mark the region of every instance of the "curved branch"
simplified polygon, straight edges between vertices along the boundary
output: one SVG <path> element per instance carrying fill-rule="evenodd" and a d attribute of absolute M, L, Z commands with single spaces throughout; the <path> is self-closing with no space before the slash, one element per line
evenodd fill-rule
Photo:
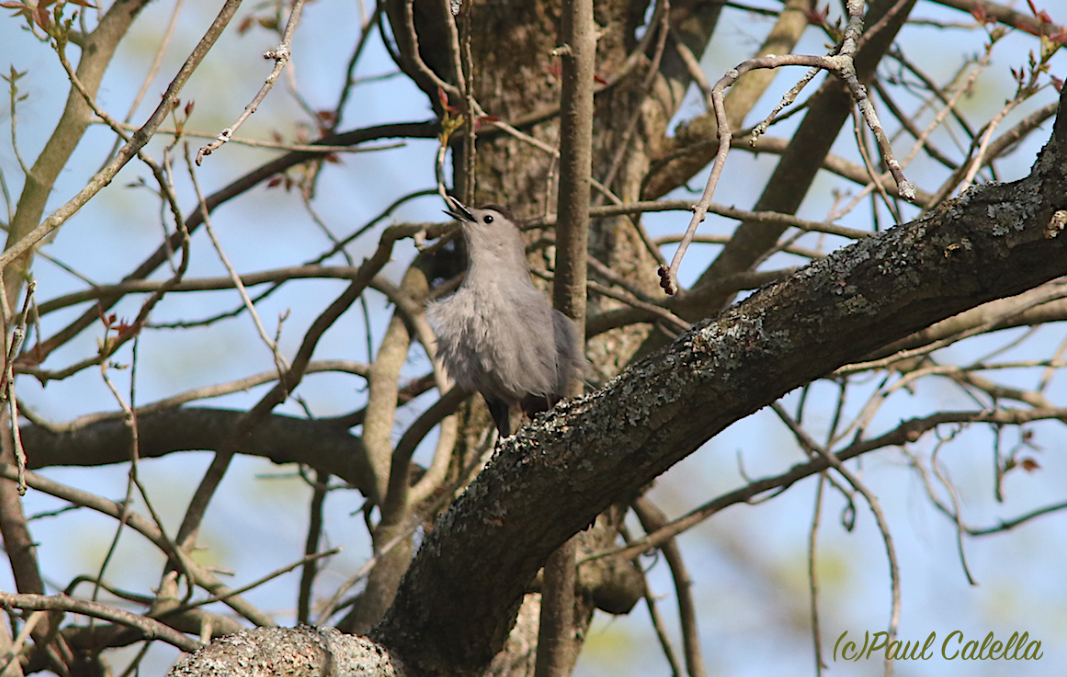
<path fill-rule="evenodd" d="M 676 541 L 672 538 L 660 546 L 670 569 L 678 602 L 680 622 L 682 629 L 687 671 L 688 677 L 704 677 L 706 673 L 703 662 L 696 617 L 695 607 L 691 590 L 692 582 L 683 561 L 680 549 Z M 646 533 L 650 534 L 662 528 L 667 522 L 666 515 L 646 496 L 642 496 L 635 500 L 632 506 Z"/>

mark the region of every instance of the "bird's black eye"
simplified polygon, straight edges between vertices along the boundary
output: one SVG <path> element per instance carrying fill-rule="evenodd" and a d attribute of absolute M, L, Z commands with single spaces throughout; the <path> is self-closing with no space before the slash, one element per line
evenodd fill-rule
<path fill-rule="evenodd" d="M 493 222 L 495 218 L 491 215 L 488 214 L 483 217 L 483 221 L 484 223 L 489 224 Z"/>

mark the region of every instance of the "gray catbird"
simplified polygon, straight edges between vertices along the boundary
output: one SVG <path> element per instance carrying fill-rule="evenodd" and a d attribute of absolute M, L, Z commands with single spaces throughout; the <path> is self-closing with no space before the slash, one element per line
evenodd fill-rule
<path fill-rule="evenodd" d="M 508 209 L 491 204 L 481 209 L 469 208 L 453 198 L 449 198 L 452 209 L 445 212 L 460 221 L 467 246 L 468 264 L 465 280 L 454 294 L 430 305 L 426 311 L 438 339 L 438 353 L 453 380 L 462 388 L 482 394 L 501 437 L 510 435 L 510 408 L 519 405 L 528 416 L 547 409 L 562 398 L 573 374 L 581 374 L 586 363 L 573 321 L 552 306 L 546 294 L 533 286 L 519 230 Z"/>

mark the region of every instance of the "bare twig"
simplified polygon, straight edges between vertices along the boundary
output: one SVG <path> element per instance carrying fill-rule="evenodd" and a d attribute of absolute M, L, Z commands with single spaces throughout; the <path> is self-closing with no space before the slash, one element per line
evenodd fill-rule
<path fill-rule="evenodd" d="M 337 105 L 334 110 L 334 122 L 330 130 L 336 130 L 341 122 L 345 107 L 354 85 L 353 76 L 357 64 L 369 37 L 384 10 L 385 2 L 379 0 L 375 5 L 374 10 L 371 15 L 361 22 L 360 37 L 350 58 L 345 73 L 345 83 L 341 90 Z"/>
<path fill-rule="evenodd" d="M 136 629 L 148 639 L 161 640 L 186 652 L 194 652 L 203 646 L 200 642 L 193 640 L 153 619 L 95 602 L 74 599 L 61 595 L 51 596 L 32 594 L 13 594 L 0 592 L 0 603 L 6 607 L 33 610 L 62 610 L 111 621 Z"/>
<path fill-rule="evenodd" d="M 961 519 L 959 500 L 956 491 L 943 469 L 939 467 L 938 458 L 939 453 L 943 448 L 945 440 L 939 439 L 930 458 L 931 467 L 938 479 L 949 495 L 953 505 L 952 514 L 956 523 L 956 544 L 960 560 L 966 579 L 970 585 L 974 586 L 978 583 L 973 576 L 967 563 L 963 537 L 964 531 Z"/>
<path fill-rule="evenodd" d="M 336 547 L 326 551 L 307 554 L 298 560 L 275 570 L 241 587 L 216 594 L 209 597 L 185 604 L 175 609 L 174 613 L 178 613 L 219 601 L 223 601 L 249 591 L 266 583 L 307 563 L 335 555 L 341 552 L 342 548 Z"/>
<path fill-rule="evenodd" d="M 587 280 L 586 285 L 587 290 L 621 302 L 627 305 L 629 309 L 616 309 L 593 317 L 600 318 L 608 313 L 617 312 L 621 310 L 632 310 L 653 321 L 657 319 L 661 320 L 670 332 L 677 334 L 689 330 L 690 324 L 668 309 L 658 304 L 643 300 L 630 290 L 620 291 L 592 280 Z M 555 278 L 554 273 L 546 271 L 533 271 L 534 275 L 552 283 Z M 642 321 L 634 319 L 631 323 Z M 596 333 L 602 333 L 599 329 Z"/>
<path fill-rule="evenodd" d="M 649 585 L 646 569 L 639 567 L 644 585 L 644 597 L 648 609 L 651 622 L 664 655 L 671 669 L 671 674 L 676 677 L 680 677 L 682 671 L 675 652 L 668 635 L 661 615 L 658 608 L 655 595 Z M 633 541 L 624 523 L 620 525 L 619 530 L 627 544 Z"/>
<path fill-rule="evenodd" d="M 690 588 L 692 583 L 683 562 L 680 549 L 675 539 L 671 539 L 660 546 L 671 572 L 678 601 L 680 622 L 682 631 L 688 677 L 703 677 L 706 673 L 704 668 L 700 645 L 695 606 Z M 632 506 L 647 534 L 651 533 L 663 527 L 667 521 L 666 516 L 646 495 L 635 500 Z"/>
<path fill-rule="evenodd" d="M 859 492 L 867 502 L 874 516 L 885 546 L 889 566 L 891 590 L 891 611 L 888 629 L 887 643 L 894 642 L 899 624 L 901 603 L 899 566 L 888 523 L 876 497 L 856 475 L 846 467 L 839 458 L 814 441 L 788 414 L 777 401 L 771 405 L 773 410 L 794 434 L 801 446 L 816 453 L 828 462 L 830 466 L 845 478 L 855 491 Z M 892 675 L 892 660 L 887 653 L 885 669 L 886 677 Z"/>
<path fill-rule="evenodd" d="M 280 378 L 289 368 L 288 361 L 281 355 L 276 341 L 269 336 L 236 270 L 231 263 L 214 231 L 209 213 L 197 179 L 195 167 L 190 160 L 188 143 L 184 147 L 186 161 L 191 179 L 200 207 L 204 222 L 204 227 L 220 260 L 229 274 L 235 288 L 240 296 L 243 303 L 247 309 L 261 339 L 271 352 Z M 298 7 L 293 10 L 294 15 L 299 11 Z M 301 4 L 303 0 L 297 0 L 297 6 Z"/>
<path fill-rule="evenodd" d="M 816 677 L 821 677 L 826 666 L 822 656 L 822 648 L 819 613 L 818 608 L 819 588 L 816 551 L 818 530 L 821 518 L 823 490 L 826 479 L 825 474 L 820 474 L 815 493 L 815 506 L 808 541 L 808 570 L 812 627 L 812 636 L 814 652 Z"/>
<path fill-rule="evenodd" d="M 26 326 L 29 316 L 29 310 L 32 306 L 37 282 L 32 279 L 27 285 L 23 307 L 18 322 L 12 333 L 4 364 L 3 385 L 0 389 L 7 400 L 10 408 L 13 447 L 19 470 L 18 487 L 18 493 L 23 496 L 26 492 L 25 473 L 27 461 L 24 447 L 22 443 L 19 419 L 18 401 L 15 386 L 14 369 L 14 362 L 25 336 Z"/>
<path fill-rule="evenodd" d="M 270 91 L 291 57 L 291 43 L 301 12 L 305 0 L 294 0 L 281 42 L 277 47 L 264 53 L 263 58 L 274 60 L 275 64 L 271 72 L 260 89 L 232 126 L 226 128 L 217 136 L 216 140 L 200 148 L 197 153 L 195 162 L 198 167 L 201 163 L 204 156 L 209 155 L 230 140 L 234 132 L 241 127 L 248 118 L 254 113 Z"/>
<path fill-rule="evenodd" d="M 231 136 L 227 139 L 228 143 L 257 148 L 264 148 L 294 152 L 309 152 L 327 154 L 341 153 L 346 154 L 355 154 L 388 150 L 404 147 L 404 142 L 389 143 L 371 147 L 366 147 L 303 143 L 289 143 L 282 141 L 276 141 L 235 136 Z M 206 139 L 217 139 L 218 134 L 182 129 L 161 128 L 157 130 L 157 134 Z M 126 123 L 116 122 L 114 126 L 125 131 L 136 131 L 138 126 Z"/>
<path fill-rule="evenodd" d="M 177 0 L 175 4 L 163 35 L 159 42 L 153 61 L 145 75 L 140 88 L 131 103 L 124 121 L 123 128 L 127 128 L 149 88 L 160 68 L 163 57 L 170 43 L 175 28 L 184 5 L 184 0 Z M 118 149 L 121 141 L 117 139 L 108 156 L 109 161 Z M 131 131 L 136 130 L 135 126 L 129 125 Z"/>
<path fill-rule="evenodd" d="M 276 381 L 279 376 L 277 370 L 272 370 L 228 382 L 197 388 L 134 408 L 135 415 L 140 416 L 166 409 L 171 409 L 190 402 L 218 397 L 238 392 L 246 391 L 256 386 Z M 366 378 L 369 368 L 366 364 L 339 360 L 311 361 L 307 367 L 306 374 L 331 372 L 352 374 Z M 100 421 L 124 417 L 124 412 L 91 413 L 69 422 L 47 426 L 55 433 L 73 431 Z"/>

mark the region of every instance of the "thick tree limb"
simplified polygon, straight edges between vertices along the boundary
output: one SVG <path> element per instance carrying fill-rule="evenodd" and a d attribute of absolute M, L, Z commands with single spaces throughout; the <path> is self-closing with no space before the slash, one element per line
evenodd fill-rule
<path fill-rule="evenodd" d="M 174 677 L 188 676 L 207 677 L 217 676 L 285 674 L 290 677 L 320 677 L 326 675 L 371 675 L 375 677 L 402 677 L 407 673 L 378 647 L 363 638 L 346 635 L 330 628 L 318 629 L 304 626 L 293 630 L 273 628 L 259 628 L 224 638 L 176 664 L 167 675 Z"/>
<path fill-rule="evenodd" d="M 372 495 L 373 479 L 360 439 L 343 430 L 318 422 L 272 413 L 257 425 L 250 436 L 244 440 L 240 452 L 265 457 L 275 463 L 303 463 L 342 478 L 367 496 Z M 130 432 L 122 419 L 106 419 L 68 432 L 54 433 L 37 426 L 24 426 L 22 433 L 31 469 L 60 465 L 73 466 L 95 466 L 129 461 L 128 443 Z M 178 451 L 215 450 L 231 438 L 238 422 L 245 412 L 220 409 L 198 408 L 183 408 L 156 412 L 138 416 L 139 458 L 154 458 Z"/>

